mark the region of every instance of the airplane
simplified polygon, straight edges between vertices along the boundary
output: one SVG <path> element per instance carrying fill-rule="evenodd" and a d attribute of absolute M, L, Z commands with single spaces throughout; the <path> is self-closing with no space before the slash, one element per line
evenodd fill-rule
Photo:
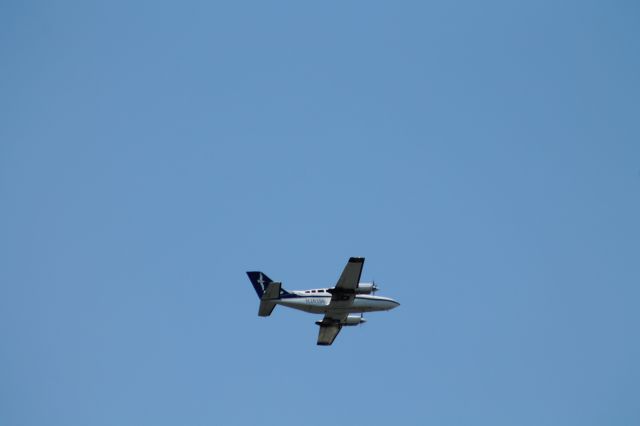
<path fill-rule="evenodd" d="M 315 314 L 324 314 L 324 319 L 315 323 L 320 326 L 317 345 L 327 346 L 332 344 L 343 326 L 354 326 L 364 323 L 363 313 L 377 311 L 387 311 L 398 307 L 399 303 L 393 299 L 374 295 L 378 289 L 374 282 L 361 284 L 360 280 L 365 258 L 360 257 L 351 257 L 345 267 L 336 285 L 332 288 L 326 288 L 292 291 L 287 291 L 282 288 L 281 282 L 274 282 L 265 273 L 258 271 L 246 272 L 260 300 L 258 315 L 262 317 L 270 316 L 277 304 Z"/>

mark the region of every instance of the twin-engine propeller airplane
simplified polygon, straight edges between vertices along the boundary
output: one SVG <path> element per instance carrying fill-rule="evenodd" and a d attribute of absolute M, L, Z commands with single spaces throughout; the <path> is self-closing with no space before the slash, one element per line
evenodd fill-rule
<path fill-rule="evenodd" d="M 360 279 L 365 258 L 357 257 L 351 257 L 345 267 L 335 287 L 294 291 L 287 291 L 282 288 L 281 282 L 274 282 L 262 272 L 247 272 L 260 300 L 258 316 L 267 316 L 271 314 L 277 304 L 311 313 L 324 314 L 324 318 L 316 323 L 320 327 L 317 345 L 331 345 L 343 326 L 354 326 L 366 322 L 362 315 L 365 312 L 392 310 L 400 304 L 391 298 L 375 296 L 377 288 L 374 282 L 361 284 Z"/>

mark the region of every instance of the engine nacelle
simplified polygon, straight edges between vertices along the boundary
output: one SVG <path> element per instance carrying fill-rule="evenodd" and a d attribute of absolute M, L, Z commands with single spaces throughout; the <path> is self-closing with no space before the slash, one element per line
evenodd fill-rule
<path fill-rule="evenodd" d="M 367 321 L 362 317 L 362 314 L 349 314 L 346 319 L 343 325 L 348 326 L 355 326 L 365 322 Z"/>
<path fill-rule="evenodd" d="M 370 294 L 378 290 L 376 284 L 372 282 L 368 283 L 364 282 L 366 283 L 359 283 L 357 288 L 356 289 L 356 294 Z"/>

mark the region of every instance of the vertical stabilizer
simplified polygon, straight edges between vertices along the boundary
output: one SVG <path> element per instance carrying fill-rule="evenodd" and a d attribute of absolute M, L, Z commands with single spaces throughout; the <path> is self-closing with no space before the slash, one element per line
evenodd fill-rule
<path fill-rule="evenodd" d="M 253 271 L 249 272 L 246 272 L 259 298 L 263 298 L 262 297 L 268 285 L 273 281 L 265 274 L 259 271 Z"/>

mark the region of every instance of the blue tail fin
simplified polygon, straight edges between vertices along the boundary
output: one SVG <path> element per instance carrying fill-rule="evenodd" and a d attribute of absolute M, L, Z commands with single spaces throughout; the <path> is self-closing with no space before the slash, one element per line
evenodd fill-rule
<path fill-rule="evenodd" d="M 268 284 L 273 281 L 265 274 L 261 272 L 257 271 L 250 272 L 246 272 L 259 298 L 261 299 Z"/>

